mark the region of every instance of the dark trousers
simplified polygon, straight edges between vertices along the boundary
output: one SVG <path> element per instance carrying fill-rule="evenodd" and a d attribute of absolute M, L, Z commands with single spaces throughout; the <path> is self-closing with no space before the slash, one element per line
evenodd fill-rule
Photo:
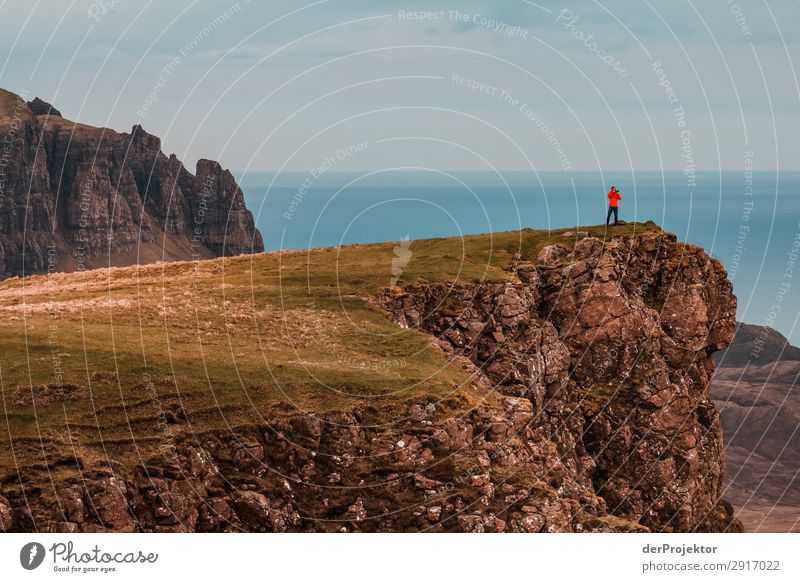
<path fill-rule="evenodd" d="M 618 224 L 618 207 L 614 206 L 609 206 L 606 223 L 608 225 L 612 214 L 613 212 L 614 218 L 614 224 Z"/>

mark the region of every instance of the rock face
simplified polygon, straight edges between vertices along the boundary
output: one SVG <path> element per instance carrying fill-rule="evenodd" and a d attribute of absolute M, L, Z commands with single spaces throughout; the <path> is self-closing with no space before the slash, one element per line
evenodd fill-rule
<path fill-rule="evenodd" d="M 37 97 L 33 101 L 27 102 L 27 106 L 30 112 L 35 116 L 44 115 L 51 115 L 59 117 L 62 117 L 61 113 L 50 104 Z"/>
<path fill-rule="evenodd" d="M 735 325 L 735 298 L 722 266 L 698 248 L 676 243 L 673 235 L 650 233 L 604 241 L 589 237 L 578 241 L 573 249 L 544 249 L 536 263 L 514 262 L 507 282 L 454 285 L 420 282 L 382 292 L 374 301 L 397 324 L 431 335 L 432 348 L 472 375 L 472 386 L 445 399 L 421 394 L 401 403 L 380 418 L 403 419 L 389 424 L 377 422 L 373 405 L 356 402 L 347 410 L 308 415 L 291 408 L 273 413 L 265 422 L 177 439 L 173 450 L 116 471 L 78 473 L 52 490 L 22 486 L 9 476 L 0 490 L 0 524 L 16 531 L 309 531 L 332 532 L 371 531 L 552 532 L 615 531 L 741 531 L 730 505 L 722 500 L 723 450 L 719 416 L 708 394 L 713 352 L 729 345 Z M 41 467 L 43 483 L 51 467 L 82 466 L 81 460 L 64 457 Z"/>
<path fill-rule="evenodd" d="M 596 510 L 659 531 L 723 531 L 742 527 L 732 517 L 731 506 L 720 499 L 724 462 L 719 415 L 708 395 L 708 385 L 715 366 L 710 354 L 729 345 L 735 326 L 735 298 L 723 267 L 698 248 L 676 243 L 672 234 L 613 239 L 608 245 L 595 238 L 584 238 L 575 244 L 574 255 L 558 244 L 543 248 L 538 257 L 539 265 L 524 263 L 516 265 L 519 282 L 467 286 L 417 285 L 383 298 L 392 318 L 403 326 L 421 328 L 439 338 L 443 349 L 472 369 L 479 380 L 497 387 L 500 393 L 531 404 L 524 434 L 535 458 L 549 456 L 550 464 L 544 475 L 559 475 L 551 490 L 554 497 L 585 501 L 599 497 L 603 503 Z M 565 512 L 556 530 L 574 530 L 574 513 Z"/>
<path fill-rule="evenodd" d="M 719 410 L 725 435 L 725 449 L 727 461 L 725 495 L 734 505 L 748 531 L 779 532 L 800 531 L 800 480 L 797 469 L 800 465 L 800 404 L 797 397 L 797 377 L 800 372 L 800 349 L 790 345 L 785 337 L 771 328 L 740 323 L 731 347 L 715 355 L 719 365 L 711 385 L 711 394 Z"/>
<path fill-rule="evenodd" d="M 63 119 L 58 111 L 39 99 L 29 102 L 0 89 L 0 132 L 4 144 L 0 190 L 0 278 L 56 270 L 68 271 L 94 267 L 221 256 L 263 251 L 263 242 L 233 176 L 214 162 L 201 159 L 193 176 L 174 155 L 167 157 L 161 150 L 160 140 L 136 124 L 129 134 L 74 123 Z"/>

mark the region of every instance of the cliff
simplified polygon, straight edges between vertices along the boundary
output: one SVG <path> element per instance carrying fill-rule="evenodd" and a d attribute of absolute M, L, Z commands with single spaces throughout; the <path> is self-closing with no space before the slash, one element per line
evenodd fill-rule
<path fill-rule="evenodd" d="M 440 338 L 442 349 L 465 361 L 471 372 L 506 396 L 532 402 L 535 413 L 525 427 L 540 459 L 551 446 L 550 466 L 538 470 L 559 475 L 550 492 L 570 491 L 573 501 L 603 500 L 597 510 L 660 531 L 717 530 L 729 526 L 732 508 L 719 501 L 724 466 L 719 416 L 710 399 L 707 388 L 715 366 L 710 355 L 730 343 L 735 325 L 735 299 L 724 269 L 697 247 L 678 244 L 672 235 L 650 235 L 604 242 L 591 236 L 578 241 L 572 250 L 562 245 L 547 245 L 539 252 L 538 263 L 520 262 L 513 266 L 520 282 L 489 285 L 421 285 L 384 297 L 395 322 L 408 327 L 420 327 Z M 563 510 L 575 520 L 581 505 Z"/>
<path fill-rule="evenodd" d="M 232 255 L 262 251 L 264 245 L 233 176 L 213 161 L 200 160 L 193 176 L 174 155 L 167 157 L 161 150 L 161 141 L 136 124 L 129 133 L 118 133 L 108 128 L 97 128 L 65 120 L 57 110 L 39 98 L 26 102 L 19 96 L 0 89 L 0 132 L 3 148 L 0 163 L 0 278 L 51 271 L 72 271 L 96 267 Z"/>
<path fill-rule="evenodd" d="M 4 398 L 10 414 L 9 446 L 0 446 L 0 472 L 0 518 L 3 528 L 18 531 L 404 531 L 529 532 L 632 531 L 738 531 L 742 527 L 721 495 L 724 461 L 719 415 L 708 395 L 714 352 L 730 344 L 735 324 L 735 299 L 723 268 L 699 248 L 681 243 L 649 223 L 564 233 L 531 231 L 411 242 L 399 282 L 392 243 L 206 261 L 198 272 L 186 263 L 173 263 L 166 272 L 146 267 L 99 271 L 76 292 L 73 275 L 59 275 L 55 284 L 34 277 L 26 282 L 26 305 L 15 302 L 19 283 L 0 284 L 0 310 L 6 315 L 0 335 L 7 338 L 24 320 L 31 344 L 68 342 L 47 336 L 46 319 L 55 310 L 63 323 L 82 318 L 90 343 L 62 363 L 62 384 L 47 381 L 47 369 L 5 365 Z M 153 317 L 160 320 L 141 337 L 125 325 Z M 155 348 L 165 342 L 182 345 L 167 359 Z M 107 368 L 111 346 L 120 365 L 116 372 Z M 114 315 L 114 345 L 105 347 Z M 113 278 L 113 292 L 97 295 Z M 137 293 L 142 285 L 159 292 Z"/>

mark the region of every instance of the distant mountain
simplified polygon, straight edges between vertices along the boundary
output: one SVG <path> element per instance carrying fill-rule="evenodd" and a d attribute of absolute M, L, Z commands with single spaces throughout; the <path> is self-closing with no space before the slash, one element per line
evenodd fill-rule
<path fill-rule="evenodd" d="M 70 271 L 103 266 L 116 266 L 167 260 L 184 260 L 263 251 L 263 241 L 244 202 L 243 194 L 230 172 L 211 160 L 199 160 L 193 176 L 174 155 L 167 157 L 161 150 L 161 141 L 136 124 L 128 134 L 66 121 L 57 109 L 38 98 L 27 103 L 23 98 L 0 88 L 0 278 L 49 271 Z"/>
<path fill-rule="evenodd" d="M 713 355 L 717 363 L 723 363 L 727 366 L 744 366 L 749 362 L 757 365 L 778 361 L 800 361 L 800 348 L 791 345 L 781 333 L 769 327 L 742 323 L 737 324 L 734 343 L 727 349 Z"/>
<path fill-rule="evenodd" d="M 800 348 L 790 345 L 785 337 L 771 328 L 739 323 L 732 346 L 714 355 L 719 364 L 710 387 L 711 395 L 720 411 L 727 462 L 725 476 L 725 495 L 734 505 L 738 516 L 744 523 L 748 531 L 800 531 L 800 388 L 797 383 L 800 372 Z"/>

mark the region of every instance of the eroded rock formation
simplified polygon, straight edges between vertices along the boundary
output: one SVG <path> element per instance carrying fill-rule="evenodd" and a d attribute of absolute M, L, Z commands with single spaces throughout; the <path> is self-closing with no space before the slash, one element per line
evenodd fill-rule
<path fill-rule="evenodd" d="M 741 526 L 720 496 L 724 464 L 719 416 L 708 394 L 713 352 L 729 344 L 735 325 L 735 298 L 722 266 L 697 247 L 677 243 L 671 234 L 649 233 L 606 241 L 586 236 L 573 248 L 545 246 L 536 262 L 515 261 L 506 282 L 450 285 L 420 281 L 379 294 L 374 303 L 399 325 L 432 335 L 432 348 L 472 375 L 472 385 L 442 400 L 420 394 L 387 411 L 357 402 L 348 410 L 306 415 L 288 406 L 267 416 L 263 423 L 177 438 L 168 451 L 144 459 L 141 466 L 82 472 L 80 458 L 50 458 L 40 471 L 76 471 L 54 487 L 33 488 L 10 476 L 0 491 L 0 522 L 5 529 L 51 531 L 454 531 L 477 532 L 685 531 L 740 531 Z M 169 423 L 186 422 L 180 411 L 168 411 Z"/>
<path fill-rule="evenodd" d="M 504 394 L 532 402 L 534 415 L 526 430 L 533 447 L 552 446 L 551 462 L 560 464 L 561 481 L 552 494 L 580 500 L 597 495 L 605 501 L 601 511 L 659 531 L 682 531 L 738 529 L 729 504 L 720 500 L 724 461 L 719 415 L 710 399 L 707 388 L 714 369 L 712 353 L 727 346 L 733 337 L 736 301 L 723 267 L 697 247 L 676 243 L 672 234 L 619 237 L 606 244 L 591 236 L 578 241 L 573 252 L 556 244 L 543 248 L 537 264 L 516 264 L 519 282 L 475 286 L 417 285 L 384 299 L 395 321 L 405 326 L 421 328 L 442 339 L 443 348 L 458 358 L 467 358 L 478 374 Z"/>
<path fill-rule="evenodd" d="M 263 242 L 233 176 L 213 161 L 199 160 L 194 176 L 174 155 L 167 157 L 161 150 L 161 141 L 136 124 L 130 133 L 118 133 L 110 129 L 92 127 L 67 121 L 49 104 L 37 98 L 28 103 L 16 95 L 0 90 L 0 140 L 3 146 L 0 188 L 0 278 L 57 270 L 67 271 L 103 266 L 210 257 L 263 251 Z"/>

